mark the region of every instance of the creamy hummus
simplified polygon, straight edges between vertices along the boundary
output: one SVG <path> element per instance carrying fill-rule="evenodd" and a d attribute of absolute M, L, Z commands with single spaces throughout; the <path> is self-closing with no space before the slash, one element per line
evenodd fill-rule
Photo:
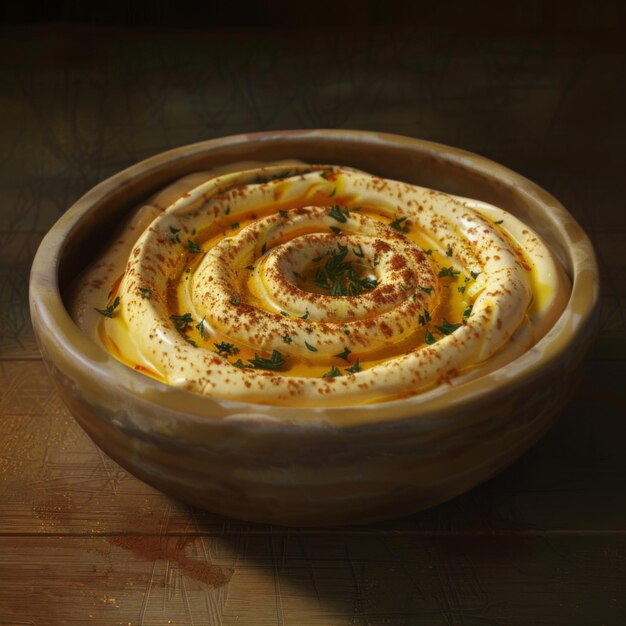
<path fill-rule="evenodd" d="M 296 406 L 333 406 L 381 401 L 414 395 L 442 384 L 456 384 L 504 365 L 530 349 L 549 329 L 563 310 L 569 291 L 567 276 L 536 233 L 509 213 L 488 204 L 377 177 L 347 167 L 307 165 L 294 163 L 224 172 L 200 173 L 181 180 L 145 203 L 124 226 L 112 246 L 78 279 L 72 309 L 74 319 L 90 336 L 124 364 L 168 384 L 223 399 Z"/>

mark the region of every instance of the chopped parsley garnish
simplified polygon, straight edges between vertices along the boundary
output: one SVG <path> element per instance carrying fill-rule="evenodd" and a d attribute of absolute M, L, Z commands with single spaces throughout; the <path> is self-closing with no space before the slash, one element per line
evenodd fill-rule
<path fill-rule="evenodd" d="M 215 349 L 217 353 L 223 356 L 233 356 L 239 353 L 240 349 L 234 345 L 230 343 L 224 342 L 214 343 Z"/>
<path fill-rule="evenodd" d="M 175 243 L 179 243 L 181 242 L 180 237 L 180 228 L 176 228 L 171 226 L 169 227 L 170 233 L 170 240 Z"/>
<path fill-rule="evenodd" d="M 255 269 L 253 265 L 246 265 L 244 269 L 250 270 L 254 270 Z"/>
<path fill-rule="evenodd" d="M 236 222 L 232 222 L 234 223 L 231 223 L 231 229 L 234 230 L 238 229 L 240 227 L 240 223 Z"/>
<path fill-rule="evenodd" d="M 261 249 L 261 254 L 264 255 L 266 253 L 267 249 L 267 247 L 266 242 L 264 242 Z"/>
<path fill-rule="evenodd" d="M 331 217 L 341 223 L 347 223 L 347 214 L 342 211 L 339 205 L 333 204 L 328 214 Z"/>
<path fill-rule="evenodd" d="M 280 314 L 286 317 L 290 315 L 289 314 L 287 311 L 281 310 L 280 309 Z"/>
<path fill-rule="evenodd" d="M 451 257 L 453 254 L 453 249 L 451 245 L 449 243 L 446 250 L 446 256 L 447 256 Z"/>
<path fill-rule="evenodd" d="M 204 323 L 206 315 L 200 321 L 199 323 L 195 325 L 195 327 L 199 332 L 201 338 L 204 339 L 205 333 Z"/>
<path fill-rule="evenodd" d="M 498 225 L 502 224 L 504 220 L 499 220 L 497 221 L 493 222 Z"/>
<path fill-rule="evenodd" d="M 444 335 L 449 335 L 463 325 L 461 324 L 454 324 L 450 323 L 444 319 L 443 324 L 434 326 Z"/>
<path fill-rule="evenodd" d="M 420 287 L 420 289 L 424 292 L 428 294 L 431 294 L 433 289 L 432 285 L 431 287 Z"/>
<path fill-rule="evenodd" d="M 345 347 L 343 351 L 341 353 L 334 355 L 332 355 L 336 357 L 344 360 L 349 362 L 349 358 L 347 357 L 353 352 L 347 347 Z"/>
<path fill-rule="evenodd" d="M 285 362 L 280 352 L 274 349 L 270 358 L 268 359 L 261 357 L 256 353 L 253 359 L 249 359 L 249 363 L 256 369 L 276 370 L 285 364 Z"/>
<path fill-rule="evenodd" d="M 240 358 L 236 360 L 238 361 L 232 362 L 233 366 L 240 368 L 252 368 L 253 366 L 248 364 L 244 364 L 242 360 Z"/>
<path fill-rule="evenodd" d="M 300 319 L 307 320 L 309 317 L 309 312 L 307 308 L 304 315 L 300 316 Z"/>
<path fill-rule="evenodd" d="M 313 352 L 317 352 L 318 350 L 317 348 L 311 345 L 308 342 L 304 341 L 305 345 L 308 350 Z"/>
<path fill-rule="evenodd" d="M 436 341 L 435 337 L 433 336 L 431 332 L 427 329 L 425 333 L 425 335 L 424 340 L 427 345 L 431 345 L 435 343 Z"/>
<path fill-rule="evenodd" d="M 349 251 L 348 247 L 338 244 L 337 248 L 331 251 L 330 257 L 326 262 L 323 267 L 318 268 L 315 278 L 315 283 L 325 290 L 329 291 L 329 295 L 336 296 L 353 296 L 358 295 L 364 291 L 368 291 L 373 289 L 378 286 L 378 281 L 370 277 L 359 278 L 356 274 L 351 261 L 346 261 L 346 257 Z"/>
<path fill-rule="evenodd" d="M 322 378 L 332 378 L 342 376 L 342 375 L 340 371 L 337 367 L 333 366 L 330 370 L 322 375 Z"/>
<path fill-rule="evenodd" d="M 389 226 L 402 233 L 409 233 L 409 226 L 405 223 L 408 218 L 406 217 L 398 217 L 388 224 Z"/>
<path fill-rule="evenodd" d="M 191 313 L 188 312 L 181 315 L 171 315 L 170 317 L 174 322 L 178 330 L 183 330 L 192 322 L 192 318 Z"/>
<path fill-rule="evenodd" d="M 475 280 L 481 272 L 477 272 L 471 271 L 470 273 L 472 278 Z"/>
<path fill-rule="evenodd" d="M 465 318 L 469 317 L 472 311 L 473 305 L 469 304 L 463 313 L 463 317 Z"/>
<path fill-rule="evenodd" d="M 279 214 L 281 217 L 286 219 L 288 217 L 288 213 L 287 211 L 283 209 L 279 209 Z"/>
<path fill-rule="evenodd" d="M 241 303 L 241 299 L 239 296 L 235 296 L 229 300 L 230 304 L 234 306 L 239 306 Z"/>
<path fill-rule="evenodd" d="M 140 287 L 139 290 L 142 298 L 147 299 L 151 299 L 152 293 L 150 288 L 144 287 Z"/>
<path fill-rule="evenodd" d="M 438 275 L 440 277 L 457 277 L 460 273 L 461 272 L 456 270 L 451 266 L 449 267 L 445 267 L 441 269 Z"/>
<path fill-rule="evenodd" d="M 332 226 L 330 226 L 330 230 L 337 236 L 339 236 L 341 233 L 342 232 L 340 228 Z"/>
<path fill-rule="evenodd" d="M 466 286 L 464 285 L 462 285 L 457 288 L 457 289 L 459 293 L 463 294 L 465 292 L 466 288 Z"/>
<path fill-rule="evenodd" d="M 364 253 L 362 249 L 361 244 L 358 244 L 358 246 L 354 248 L 352 248 L 352 250 L 355 256 L 359 258 L 364 258 Z"/>
<path fill-rule="evenodd" d="M 352 373 L 356 373 L 361 371 L 360 363 L 358 358 L 357 360 L 352 366 L 345 368 L 345 371 Z"/>
<path fill-rule="evenodd" d="M 318 173 L 323 178 L 327 180 L 328 180 L 331 175 L 333 175 L 333 171 L 331 170 L 325 170 Z"/>
<path fill-rule="evenodd" d="M 325 289 L 330 289 L 330 285 L 328 284 L 328 280 L 325 272 L 321 268 L 317 270 L 315 278 L 315 283 Z"/>
<path fill-rule="evenodd" d="M 431 317 L 427 309 L 424 309 L 422 314 L 418 316 L 418 320 L 419 324 L 423 326 L 427 324 L 431 319 Z"/>
<path fill-rule="evenodd" d="M 423 252 L 427 255 L 432 255 L 433 251 L 432 249 L 423 249 Z"/>
<path fill-rule="evenodd" d="M 347 328 L 344 328 L 343 331 L 346 336 L 349 336 L 351 331 Z"/>
<path fill-rule="evenodd" d="M 188 251 L 193 254 L 197 254 L 202 252 L 203 251 L 201 247 L 196 242 L 192 240 L 188 240 Z"/>
<path fill-rule="evenodd" d="M 292 337 L 289 335 L 287 334 L 282 337 L 284 338 L 282 338 L 285 343 L 290 344 L 292 343 Z"/>
<path fill-rule="evenodd" d="M 113 317 L 113 313 L 118 306 L 120 302 L 119 296 L 117 296 L 112 304 L 103 309 L 96 308 L 94 307 L 97 312 L 106 317 L 111 318 Z"/>

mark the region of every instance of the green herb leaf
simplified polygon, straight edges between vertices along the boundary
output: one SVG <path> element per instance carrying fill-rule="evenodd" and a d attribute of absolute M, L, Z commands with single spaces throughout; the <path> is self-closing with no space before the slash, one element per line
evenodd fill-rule
<path fill-rule="evenodd" d="M 197 244 L 197 242 L 190 240 L 188 240 L 188 251 L 193 254 L 197 254 L 203 252 L 202 248 Z"/>
<path fill-rule="evenodd" d="M 188 312 L 181 315 L 171 315 L 170 317 L 174 322 L 178 330 L 183 330 L 192 322 L 192 318 L 191 313 Z"/>
<path fill-rule="evenodd" d="M 339 205 L 333 204 L 328 214 L 331 217 L 341 223 L 347 223 L 347 217 L 341 210 Z"/>
<path fill-rule="evenodd" d="M 255 269 L 253 265 L 248 265 L 243 269 L 251 270 L 251 271 Z"/>
<path fill-rule="evenodd" d="M 405 223 L 408 218 L 406 217 L 398 217 L 388 224 L 389 226 L 402 233 L 409 233 L 409 227 L 408 223 Z"/>
<path fill-rule="evenodd" d="M 231 229 L 234 230 L 238 229 L 240 227 L 240 223 L 236 222 L 232 222 L 234 223 L 231 223 Z"/>
<path fill-rule="evenodd" d="M 449 243 L 446 250 L 446 256 L 447 256 L 451 257 L 453 254 L 453 249 L 451 245 Z"/>
<path fill-rule="evenodd" d="M 96 308 L 94 307 L 97 312 L 106 317 L 111 318 L 113 317 L 113 313 L 118 306 L 120 302 L 119 296 L 117 296 L 112 304 L 103 309 Z"/>
<path fill-rule="evenodd" d="M 440 277 L 457 277 L 460 273 L 461 272 L 456 270 L 451 266 L 449 267 L 445 267 L 441 269 L 438 275 Z"/>
<path fill-rule="evenodd" d="M 459 293 L 463 294 L 465 292 L 466 288 L 466 286 L 464 285 L 462 285 L 457 288 L 457 289 Z"/>
<path fill-rule="evenodd" d="M 280 314 L 286 317 L 289 316 L 289 313 L 283 310 L 280 310 Z"/>
<path fill-rule="evenodd" d="M 482 272 L 477 272 L 471 271 L 470 273 L 471 277 L 475 280 L 480 274 Z"/>
<path fill-rule="evenodd" d="M 432 255 L 433 251 L 432 249 L 423 249 L 423 252 L 427 255 Z"/>
<path fill-rule="evenodd" d="M 347 292 L 339 281 L 335 281 L 337 282 L 334 282 L 330 290 L 330 295 L 333 296 L 344 296 L 349 294 Z"/>
<path fill-rule="evenodd" d="M 435 343 L 436 341 L 435 337 L 433 336 L 431 332 L 427 329 L 425 333 L 425 337 L 424 340 L 427 345 L 431 345 Z"/>
<path fill-rule="evenodd" d="M 333 366 L 329 371 L 322 375 L 322 378 L 332 378 L 342 376 L 342 375 L 340 371 L 337 367 Z"/>
<path fill-rule="evenodd" d="M 454 324 L 450 323 L 444 319 L 443 324 L 434 326 L 444 335 L 449 335 L 463 325 L 461 324 Z"/>
<path fill-rule="evenodd" d="M 240 358 L 236 361 L 232 363 L 235 367 L 242 368 L 253 368 L 253 366 L 248 364 L 244 364 L 242 360 Z"/>
<path fill-rule="evenodd" d="M 339 236 L 341 233 L 342 232 L 340 228 L 332 226 L 330 226 L 330 230 L 337 236 Z"/>
<path fill-rule="evenodd" d="M 176 228 L 171 226 L 169 227 L 170 233 L 170 240 L 175 243 L 179 243 L 181 242 L 180 237 L 180 228 Z"/>
<path fill-rule="evenodd" d="M 317 348 L 311 345 L 308 342 L 304 341 L 305 345 L 308 350 L 313 352 L 317 352 L 318 350 Z"/>
<path fill-rule="evenodd" d="M 493 222 L 498 225 L 502 224 L 504 220 L 499 220 L 497 221 Z"/>
<path fill-rule="evenodd" d="M 204 316 L 200 321 L 199 323 L 195 325 L 195 327 L 199 332 L 201 338 L 204 339 L 205 333 L 204 321 L 206 316 Z"/>
<path fill-rule="evenodd" d="M 241 303 L 241 299 L 239 296 L 235 296 L 229 300 L 230 304 L 234 306 L 239 306 Z"/>
<path fill-rule="evenodd" d="M 239 353 L 240 349 L 234 345 L 230 343 L 224 342 L 214 343 L 215 349 L 217 353 L 223 356 L 233 356 Z"/>
<path fill-rule="evenodd" d="M 287 334 L 283 336 L 283 341 L 288 344 L 291 344 L 292 342 L 292 337 L 289 335 Z"/>
<path fill-rule="evenodd" d="M 307 308 L 304 315 L 300 316 L 300 319 L 305 320 L 307 320 L 309 317 L 309 312 Z"/>
<path fill-rule="evenodd" d="M 272 354 L 270 359 L 268 359 L 261 357 L 256 353 L 253 359 L 249 359 L 249 363 L 256 369 L 276 370 L 285 364 L 285 362 L 280 352 L 276 350 L 272 350 Z"/>
<path fill-rule="evenodd" d="M 356 373 L 361 371 L 361 369 L 359 359 L 357 359 L 355 363 L 352 366 L 345 368 L 345 371 L 352 373 Z"/>
<path fill-rule="evenodd" d="M 464 310 L 463 317 L 467 318 L 468 317 L 469 317 L 472 311 L 473 305 L 471 304 L 467 306 L 468 307 Z"/>
<path fill-rule="evenodd" d="M 288 217 L 288 213 L 287 211 L 283 209 L 279 209 L 279 214 L 282 218 L 286 219 Z"/>
<path fill-rule="evenodd" d="M 431 294 L 433 289 L 432 285 L 431 287 L 420 287 L 420 289 L 424 292 L 428 294 Z"/>
<path fill-rule="evenodd" d="M 345 347 L 343 351 L 341 353 L 334 355 L 332 355 L 336 357 L 344 360 L 349 362 L 349 358 L 347 357 L 353 352 L 347 347 Z"/>
<path fill-rule="evenodd" d="M 152 293 L 150 288 L 144 287 L 140 287 L 139 290 L 142 298 L 147 299 L 151 299 Z"/>

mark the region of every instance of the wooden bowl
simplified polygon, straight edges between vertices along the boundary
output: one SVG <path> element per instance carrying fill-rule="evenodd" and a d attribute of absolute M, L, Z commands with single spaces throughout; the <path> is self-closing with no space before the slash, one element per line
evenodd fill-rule
<path fill-rule="evenodd" d="M 30 287 L 31 316 L 40 348 L 61 395 L 80 425 L 109 456 L 144 481 L 192 505 L 244 520 L 291 525 L 331 525 L 370 522 L 412 513 L 449 499 L 477 485 L 510 464 L 547 430 L 573 391 L 575 371 L 592 339 L 598 316 L 598 269 L 592 246 L 582 229 L 558 201 L 532 182 L 499 164 L 465 151 L 417 139 L 371 132 L 335 130 L 305 130 L 260 133 L 210 140 L 168 151 L 136 164 L 94 187 L 65 213 L 44 238 L 33 263 Z M 239 161 L 288 159 L 353 166 L 378 175 L 490 202 L 511 212 L 537 230 L 563 264 L 573 283 L 567 308 L 550 331 L 526 354 L 500 369 L 440 393 L 375 404 L 334 408 L 277 407 L 224 401 L 170 387 L 127 368 L 93 343 L 73 322 L 66 307 L 68 285 L 79 269 L 86 266 L 102 243 L 102 236 L 135 204 L 184 174 Z"/>

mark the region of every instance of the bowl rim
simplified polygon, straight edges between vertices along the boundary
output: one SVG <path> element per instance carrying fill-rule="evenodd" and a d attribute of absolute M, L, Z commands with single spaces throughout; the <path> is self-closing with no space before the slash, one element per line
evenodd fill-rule
<path fill-rule="evenodd" d="M 334 427 L 375 426 L 379 421 L 388 426 L 422 418 L 434 423 L 454 415 L 460 405 L 468 409 L 488 396 L 501 397 L 539 377 L 572 354 L 580 343 L 588 343 L 596 327 L 599 308 L 599 270 L 593 246 L 582 228 L 560 202 L 546 191 L 525 177 L 494 161 L 465 150 L 425 140 L 394 134 L 360 130 L 318 129 L 309 130 L 268 131 L 215 138 L 170 149 L 133 164 L 101 182 L 85 193 L 60 217 L 43 238 L 32 263 L 29 293 L 32 321 L 40 348 L 49 340 L 62 349 L 65 365 L 98 370 L 100 383 L 133 395 L 158 406 L 185 407 L 178 417 L 207 423 L 212 419 L 230 418 L 245 422 L 261 423 L 268 427 L 299 426 L 304 429 L 321 425 Z M 72 320 L 61 295 L 59 283 L 59 266 L 68 239 L 91 211 L 134 181 L 145 180 L 181 160 L 187 161 L 230 147 L 252 142 L 289 142 L 290 137 L 318 141 L 340 141 L 405 146 L 490 178 L 515 191 L 541 210 L 550 229 L 556 231 L 567 245 L 564 252 L 569 255 L 572 288 L 565 310 L 547 334 L 528 351 L 510 363 L 477 378 L 436 392 L 370 404 L 329 407 L 281 406 L 228 400 L 191 393 L 150 378 L 125 366 L 92 342 Z M 575 308 L 575 320 L 565 314 Z M 379 413 L 388 415 L 382 420 L 376 418 Z"/>

